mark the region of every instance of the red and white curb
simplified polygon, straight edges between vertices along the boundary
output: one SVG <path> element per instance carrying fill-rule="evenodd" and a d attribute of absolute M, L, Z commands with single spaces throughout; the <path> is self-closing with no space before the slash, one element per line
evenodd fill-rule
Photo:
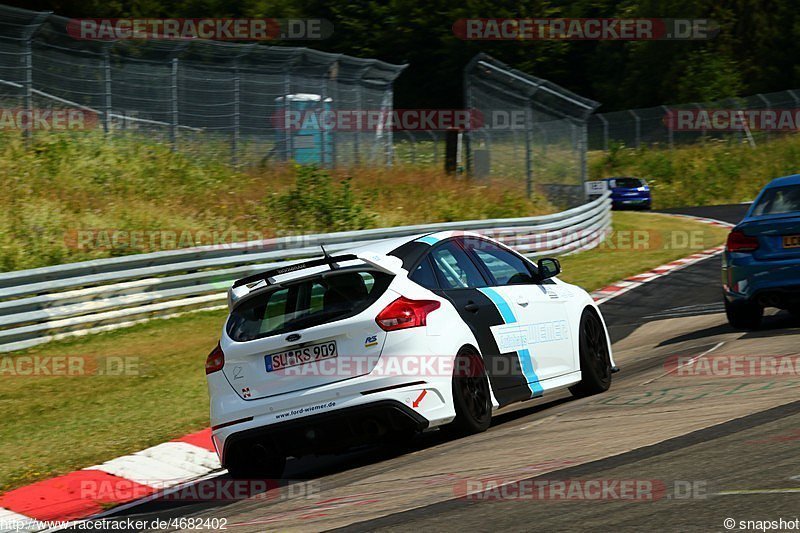
<path fill-rule="evenodd" d="M 0 532 L 33 532 L 56 527 L 54 521 L 69 522 L 105 514 L 107 508 L 125 505 L 132 506 L 154 498 L 183 484 L 198 481 L 222 469 L 211 442 L 211 430 L 207 429 L 138 452 L 113 459 L 104 463 L 16 489 L 0 495 Z M 719 254 L 725 248 L 721 246 L 691 255 L 621 281 L 591 293 L 597 304 L 607 301 L 643 284 Z M 668 215 L 689 218 L 716 226 L 729 228 L 734 225 L 716 220 L 686 215 Z"/>
<path fill-rule="evenodd" d="M 687 257 L 675 260 L 646 272 L 635 275 L 595 291 L 590 294 L 598 305 L 608 301 L 646 283 L 720 254 L 724 251 L 724 245 L 698 252 Z M 718 227 L 731 228 L 733 224 L 713 219 L 689 215 L 675 214 L 665 214 L 669 216 L 686 218 Z"/>
<path fill-rule="evenodd" d="M 64 522 L 82 519 L 102 513 L 105 509 L 156 495 L 181 484 L 201 479 L 221 467 L 211 442 L 211 429 L 202 431 L 91 467 L 39 482 L 10 491 L 0 496 L 0 532 L 38 531 L 55 527 L 55 521 Z"/>

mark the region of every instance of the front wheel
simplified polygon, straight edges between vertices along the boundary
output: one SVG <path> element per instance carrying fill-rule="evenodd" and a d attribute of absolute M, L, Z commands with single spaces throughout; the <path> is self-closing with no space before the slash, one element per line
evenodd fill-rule
<path fill-rule="evenodd" d="M 759 305 L 755 303 L 745 301 L 741 302 L 729 302 L 727 298 L 724 299 L 726 315 L 729 323 L 733 328 L 743 330 L 753 330 L 758 328 L 762 320 L 763 314 L 763 308 Z"/>
<path fill-rule="evenodd" d="M 610 355 L 605 331 L 599 318 L 587 308 L 581 317 L 579 335 L 581 381 L 568 389 L 575 397 L 583 397 L 604 392 L 609 389 L 611 382 L 612 369 L 610 359 Z"/>
<path fill-rule="evenodd" d="M 481 356 L 472 349 L 465 349 L 456 357 L 454 374 L 452 379 L 453 399 L 456 415 L 455 419 L 446 429 L 458 434 L 465 435 L 483 432 L 491 425 L 492 406 L 488 379 Z"/>

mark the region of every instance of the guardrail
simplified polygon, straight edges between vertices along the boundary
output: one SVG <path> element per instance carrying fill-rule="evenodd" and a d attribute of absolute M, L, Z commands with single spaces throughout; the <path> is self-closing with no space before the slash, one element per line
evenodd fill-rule
<path fill-rule="evenodd" d="M 310 235 L 166 251 L 73 263 L 19 271 L 0 273 L 0 352 L 19 350 L 68 336 L 80 335 L 128 326 L 154 318 L 167 318 L 194 311 L 225 308 L 227 288 L 237 279 L 259 272 L 275 262 L 298 260 L 320 255 L 320 245 L 333 252 L 387 238 L 408 236 L 446 230 L 470 230 L 495 238 L 531 257 L 546 255 L 563 255 L 597 246 L 605 237 L 611 221 L 611 203 L 608 192 L 601 197 L 581 206 L 558 213 L 534 217 L 443 223 Z"/>

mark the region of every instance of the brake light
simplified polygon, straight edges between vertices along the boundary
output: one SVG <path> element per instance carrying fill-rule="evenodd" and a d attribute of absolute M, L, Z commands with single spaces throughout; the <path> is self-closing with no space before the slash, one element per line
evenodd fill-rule
<path fill-rule="evenodd" d="M 440 302 L 429 300 L 413 300 L 401 297 L 391 303 L 379 313 L 376 319 L 377 324 L 385 331 L 390 331 L 427 325 L 426 324 L 427 315 L 440 307 Z"/>
<path fill-rule="evenodd" d="M 205 371 L 206 375 L 216 372 L 222 369 L 224 365 L 224 354 L 219 344 L 208 354 L 205 365 Z"/>
<path fill-rule="evenodd" d="M 745 235 L 741 230 L 734 230 L 729 234 L 726 245 L 726 250 L 730 252 L 751 252 L 759 248 L 758 237 Z"/>

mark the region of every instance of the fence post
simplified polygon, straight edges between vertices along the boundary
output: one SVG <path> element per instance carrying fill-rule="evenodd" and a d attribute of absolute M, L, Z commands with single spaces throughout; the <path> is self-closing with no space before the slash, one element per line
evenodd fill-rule
<path fill-rule="evenodd" d="M 288 126 L 291 109 L 291 105 L 289 97 L 291 93 L 291 70 L 286 70 L 284 74 L 283 99 L 284 112 L 282 128 L 284 139 L 284 161 L 289 161 L 293 154 L 293 132 L 292 128 Z"/>
<path fill-rule="evenodd" d="M 603 128 L 603 150 L 608 152 L 609 148 L 609 124 L 606 118 L 601 114 L 597 114 L 598 119 L 602 122 Z"/>
<path fill-rule="evenodd" d="M 231 160 L 234 167 L 238 166 L 238 156 L 240 129 L 240 72 L 237 64 L 234 68 L 233 89 L 234 106 L 233 121 L 232 151 Z"/>
<path fill-rule="evenodd" d="M 579 144 L 580 165 L 581 167 L 580 172 L 581 180 L 580 178 L 581 186 L 583 188 L 583 183 L 587 181 L 588 168 L 587 153 L 588 145 L 587 122 L 585 119 L 580 127 Z"/>
<path fill-rule="evenodd" d="M 763 94 L 760 93 L 756 95 L 765 105 L 766 110 L 771 110 L 771 104 L 769 101 Z M 760 130 L 765 134 L 765 136 L 769 134 L 770 130 L 761 128 L 763 129 Z"/>
<path fill-rule="evenodd" d="M 636 114 L 635 110 L 628 110 L 628 113 L 634 117 L 635 123 L 635 147 L 638 149 L 641 143 L 641 124 L 640 126 L 641 121 L 640 117 Z"/>
<path fill-rule="evenodd" d="M 381 107 L 382 111 L 386 110 L 389 112 L 384 114 L 385 118 L 383 123 L 389 125 L 386 129 L 386 161 L 387 167 L 392 167 L 394 162 L 394 132 L 393 130 L 394 126 L 393 119 L 391 118 L 393 110 L 393 87 L 390 83 L 384 94 L 384 98 L 385 100 Z"/>
<path fill-rule="evenodd" d="M 526 117 L 525 142 L 526 148 L 525 152 L 526 183 L 526 194 L 528 199 L 531 199 L 533 195 L 533 165 L 532 142 L 532 137 L 533 115 L 530 103 L 528 100 L 525 107 Z"/>
<path fill-rule="evenodd" d="M 32 122 L 33 104 L 32 92 L 33 90 L 33 60 L 32 41 L 35 34 L 52 12 L 39 12 L 33 19 L 24 33 L 23 38 L 25 45 L 24 57 L 25 67 L 24 96 L 24 106 L 28 117 Z M 26 144 L 29 144 L 32 136 L 32 124 L 30 127 L 22 129 Z"/>
<path fill-rule="evenodd" d="M 438 167 L 439 158 L 438 149 L 438 131 L 434 131 L 428 130 L 428 134 L 431 136 L 433 144 L 433 159 L 434 167 Z"/>
<path fill-rule="evenodd" d="M 357 77 L 355 107 L 358 112 L 362 111 L 362 107 L 363 103 L 362 98 L 363 87 L 362 82 L 363 75 L 365 74 L 366 70 L 362 70 Z M 360 127 L 356 127 L 353 139 L 353 157 L 355 166 L 360 166 Z"/>
<path fill-rule="evenodd" d="M 674 137 L 673 124 L 673 120 L 667 120 L 667 132 L 669 148 L 672 149 L 674 148 Z M 665 104 L 660 107 L 664 110 L 665 116 L 664 118 L 667 118 L 667 116 L 670 112 L 669 108 Z"/>
<path fill-rule="evenodd" d="M 32 103 L 33 64 L 32 59 L 32 37 L 25 38 L 25 52 L 24 56 L 25 60 L 25 72 L 24 95 L 24 105 L 26 113 L 31 122 L 32 112 L 33 114 Z M 23 134 L 27 143 L 30 143 L 32 132 L 32 126 L 30 123 L 28 128 L 23 128 Z"/>
<path fill-rule="evenodd" d="M 178 73 L 179 61 L 177 57 L 173 57 L 171 61 L 171 105 L 170 140 L 173 151 L 177 150 L 179 117 L 178 100 Z"/>
<path fill-rule="evenodd" d="M 104 131 L 107 135 L 111 130 L 112 97 L 111 63 L 110 65 L 110 44 L 106 44 L 103 48 L 104 87 Z"/>

